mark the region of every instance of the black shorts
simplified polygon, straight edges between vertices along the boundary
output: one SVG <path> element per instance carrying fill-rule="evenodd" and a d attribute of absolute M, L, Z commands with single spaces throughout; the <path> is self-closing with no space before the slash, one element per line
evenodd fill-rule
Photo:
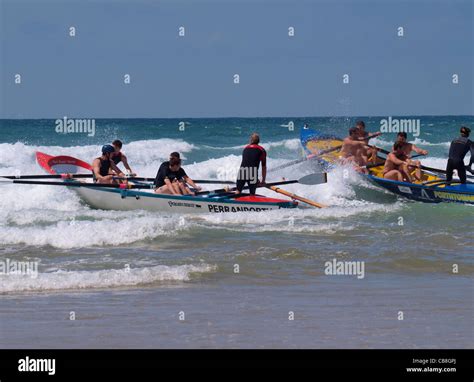
<path fill-rule="evenodd" d="M 463 184 L 465 184 L 467 179 L 466 174 L 466 170 L 465 165 L 463 161 L 453 161 L 452 159 L 448 159 L 448 161 L 446 171 L 446 178 L 447 182 L 452 181 L 453 173 L 454 170 L 457 170 L 460 181 Z"/>
<path fill-rule="evenodd" d="M 250 183 L 253 181 L 249 180 L 242 180 L 238 179 L 236 183 L 237 189 L 241 193 L 246 183 L 248 184 L 250 194 L 255 195 L 258 183 Z"/>

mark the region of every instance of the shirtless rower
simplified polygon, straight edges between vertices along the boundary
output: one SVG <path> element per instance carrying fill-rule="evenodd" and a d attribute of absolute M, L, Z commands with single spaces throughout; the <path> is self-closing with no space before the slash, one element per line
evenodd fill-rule
<path fill-rule="evenodd" d="M 399 132 L 397 135 L 397 142 L 401 142 L 403 146 L 402 149 L 404 153 L 407 158 L 407 162 L 411 165 L 420 169 L 421 174 L 421 163 L 419 160 L 414 160 L 410 158 L 413 151 L 420 155 L 428 155 L 428 151 L 417 147 L 416 145 L 407 141 L 407 132 Z M 419 180 L 421 179 L 421 175 L 420 176 Z"/>
<path fill-rule="evenodd" d="M 409 182 L 413 182 L 412 174 L 411 176 L 410 172 L 409 167 L 416 167 L 415 179 L 421 180 L 421 170 L 420 165 L 415 166 L 409 162 L 408 158 L 405 153 L 403 149 L 404 145 L 400 142 L 396 142 L 393 147 L 393 150 L 387 156 L 384 167 L 383 174 L 384 178 L 392 180 Z"/>
<path fill-rule="evenodd" d="M 369 139 L 373 137 L 375 137 L 381 135 L 381 133 L 377 132 L 373 134 L 371 134 L 365 130 L 365 125 L 364 121 L 360 120 L 356 122 L 355 127 L 358 129 L 359 139 L 360 140 L 364 141 L 366 145 L 368 145 Z M 368 162 L 372 163 L 375 163 L 377 158 L 378 149 L 374 147 L 366 147 L 364 156 L 367 157 L 367 164 Z"/>
<path fill-rule="evenodd" d="M 340 153 L 344 159 L 343 162 L 352 162 L 359 166 L 365 166 L 367 163 L 366 149 L 369 147 L 364 140 L 360 140 L 359 130 L 355 127 L 349 128 L 349 136 L 344 139 Z M 362 169 L 359 167 L 361 171 Z"/>

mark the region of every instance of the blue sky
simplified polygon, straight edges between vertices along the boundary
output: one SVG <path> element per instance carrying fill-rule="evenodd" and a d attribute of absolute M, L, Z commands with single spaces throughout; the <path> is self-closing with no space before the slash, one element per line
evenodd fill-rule
<path fill-rule="evenodd" d="M 473 1 L 419 1 L 241 1 L 92 1 L 0 0 L 1 43 L 0 118 L 57 118 L 62 116 L 95 118 L 222 117 L 381 115 L 473 115 L 474 60 Z M 77 27 L 77 37 L 68 37 L 69 26 Z M 186 27 L 186 37 L 178 38 L 178 26 Z M 405 27 L 405 38 L 397 37 L 397 26 Z M 22 74 L 22 85 L 14 85 L 15 73 Z M 459 84 L 453 85 L 450 79 L 453 73 L 459 74 Z M 342 74 L 350 74 L 350 85 L 342 84 Z M 123 74 L 131 74 L 131 85 L 123 83 Z M 240 74 L 240 85 L 233 84 L 233 74 Z M 295 27 L 295 37 L 288 37 L 289 26 Z"/>

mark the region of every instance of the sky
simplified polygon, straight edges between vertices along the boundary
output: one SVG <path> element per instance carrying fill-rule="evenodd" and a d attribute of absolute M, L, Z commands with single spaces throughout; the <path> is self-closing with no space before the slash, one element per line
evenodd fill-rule
<path fill-rule="evenodd" d="M 473 115 L 474 61 L 474 2 L 470 0 L 357 1 L 243 0 L 208 1 L 198 0 L 150 1 L 72 0 L 0 0 L 0 118 L 167 118 L 218 117 L 388 116 L 397 115 Z M 70 26 L 76 27 L 76 37 L 69 36 Z M 185 37 L 179 37 L 177 29 L 185 27 Z M 398 37 L 398 27 L 404 27 L 404 37 Z M 21 74 L 21 84 L 15 84 L 15 74 Z M 130 74 L 131 84 L 124 84 L 125 74 Z M 460 82 L 452 84 L 452 74 L 457 74 Z M 294 27 L 295 36 L 288 36 L 288 27 Z M 349 84 L 342 83 L 344 74 L 349 74 Z M 239 74 L 240 83 L 234 84 L 234 74 Z"/>

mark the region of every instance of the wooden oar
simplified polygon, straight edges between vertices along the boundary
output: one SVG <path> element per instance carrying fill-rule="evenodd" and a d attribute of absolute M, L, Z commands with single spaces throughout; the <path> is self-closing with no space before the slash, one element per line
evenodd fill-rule
<path fill-rule="evenodd" d="M 277 182 L 268 183 L 262 184 L 258 184 L 257 187 L 265 187 L 281 185 L 298 183 L 308 185 L 313 185 L 325 183 L 327 182 L 327 173 L 315 173 L 308 175 L 296 180 L 284 180 Z M 232 188 L 226 188 L 204 191 L 198 192 L 194 195 L 204 195 L 208 194 L 228 192 L 238 190 L 234 187 Z M 247 186 L 242 189 L 249 189 L 249 187 Z"/>
<path fill-rule="evenodd" d="M 283 190 L 280 188 L 276 186 L 268 186 L 266 187 L 276 192 L 284 195 L 296 200 L 298 200 L 305 203 L 318 208 L 326 208 L 327 206 L 325 205 L 311 200 L 297 195 L 293 193 Z"/>

